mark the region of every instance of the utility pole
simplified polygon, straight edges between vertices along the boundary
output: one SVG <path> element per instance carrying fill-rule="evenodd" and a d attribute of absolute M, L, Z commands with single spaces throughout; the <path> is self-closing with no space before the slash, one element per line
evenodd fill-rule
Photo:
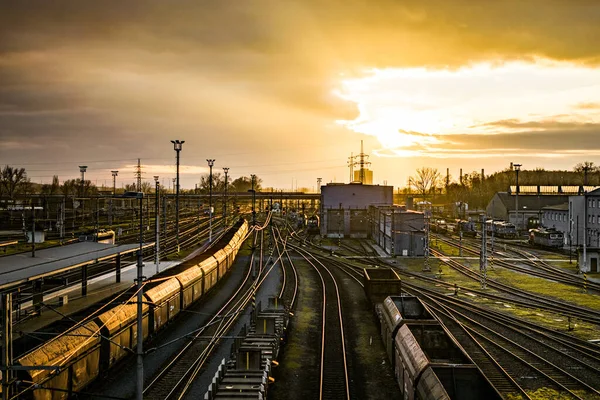
<path fill-rule="evenodd" d="M 224 207 L 223 211 L 224 223 L 225 227 L 227 227 L 227 213 L 228 193 L 228 174 L 229 168 L 225 167 L 223 168 L 225 177 L 224 190 Z"/>
<path fill-rule="evenodd" d="M 113 179 L 113 196 L 115 196 L 116 192 L 116 178 L 118 175 L 119 170 L 113 170 L 111 172 Z"/>
<path fill-rule="evenodd" d="M 36 249 L 35 242 L 35 206 L 33 200 L 31 201 L 32 221 L 32 258 L 35 258 L 35 253 Z"/>
<path fill-rule="evenodd" d="M 154 176 L 155 184 L 155 245 L 155 256 L 156 272 L 158 275 L 159 271 L 160 251 L 160 214 L 159 210 L 160 196 L 160 191 L 159 176 Z"/>
<path fill-rule="evenodd" d="M 141 159 L 138 158 L 137 166 L 136 169 L 135 174 L 137 185 L 137 191 L 140 192 L 142 191 L 142 174 Z"/>
<path fill-rule="evenodd" d="M 482 239 L 480 255 L 480 261 L 481 283 L 481 289 L 486 289 L 487 281 L 486 283 L 487 275 L 487 267 L 486 250 L 487 242 L 485 221 L 486 223 L 486 216 L 481 213 L 480 218 L 482 228 L 481 233 L 482 231 Z"/>
<path fill-rule="evenodd" d="M 251 188 L 252 196 L 252 210 L 253 226 L 257 225 L 256 224 L 256 219 L 255 200 L 255 196 L 256 192 L 255 187 L 255 181 L 256 175 L 252 174 L 251 177 L 251 184 L 252 190 Z"/>
<path fill-rule="evenodd" d="M 137 387 L 136 396 L 137 400 L 143 400 L 143 381 L 144 377 L 143 370 L 143 321 L 142 317 L 143 311 L 142 305 L 143 301 L 143 282 L 144 278 L 143 273 L 143 260 L 142 256 L 143 242 L 143 193 L 138 192 L 140 220 L 139 224 L 140 234 L 140 239 L 137 261 L 137 325 L 137 345 L 136 349 L 137 357 Z"/>
<path fill-rule="evenodd" d="M 12 344 L 13 340 L 12 329 L 12 293 L 1 294 L 2 310 L 2 344 L 0 349 L 2 357 L 1 363 L 2 377 L 2 400 L 9 400 L 12 396 L 13 370 L 11 369 L 13 358 L 13 348 Z"/>
<path fill-rule="evenodd" d="M 84 205 L 85 203 L 83 198 L 84 194 L 85 177 L 85 173 L 87 170 L 87 166 L 79 166 L 80 171 L 81 175 L 81 182 L 80 186 L 81 190 L 81 196 L 80 194 L 81 200 L 82 220 L 82 226 L 84 223 Z"/>
<path fill-rule="evenodd" d="M 424 220 L 425 224 L 424 229 L 425 230 L 424 235 L 424 255 L 425 259 L 424 261 L 423 272 L 427 272 L 431 271 L 429 262 L 430 248 L 429 238 L 430 226 L 429 227 L 431 211 L 426 209 L 424 212 Z"/>
<path fill-rule="evenodd" d="M 523 164 L 517 164 L 513 163 L 513 166 L 516 173 L 516 190 L 515 203 L 516 223 L 516 227 L 518 233 L 520 228 L 519 213 L 518 197 L 519 195 L 519 174 L 520 168 Z"/>
<path fill-rule="evenodd" d="M 176 151 L 176 207 L 176 223 L 175 221 L 176 229 L 176 243 L 177 253 L 181 252 L 180 251 L 179 228 L 179 186 L 180 188 L 179 177 L 180 153 L 182 149 L 182 146 L 185 141 L 175 140 L 171 140 L 174 146 L 174 150 Z"/>
<path fill-rule="evenodd" d="M 114 196 L 110 199 L 109 216 L 109 225 L 111 225 L 111 227 L 113 223 L 114 203 L 114 197 L 116 194 L 116 178 L 118 175 L 118 170 L 112 170 L 111 172 L 113 179 L 113 189 L 112 196 Z"/>
<path fill-rule="evenodd" d="M 213 214 L 212 199 L 212 170 L 215 160 L 216 159 L 207 159 L 208 164 L 209 168 L 209 243 L 212 243 L 212 218 Z"/>
<path fill-rule="evenodd" d="M 352 152 L 350 157 L 348 157 L 348 164 L 350 172 L 350 179 L 349 181 L 350 183 L 354 181 L 354 175 L 353 168 L 355 164 L 353 153 Z"/>
<path fill-rule="evenodd" d="M 359 174 L 359 180 L 363 185 L 365 182 L 366 177 L 365 174 L 365 166 L 372 164 L 368 161 L 364 160 L 369 157 L 369 156 L 364 153 L 363 148 L 363 142 L 361 139 L 361 152 L 359 156 L 359 163 L 360 167 Z"/>
<path fill-rule="evenodd" d="M 317 178 L 317 193 L 320 193 L 321 191 L 321 186 L 322 178 L 318 177 L 320 178 Z"/>

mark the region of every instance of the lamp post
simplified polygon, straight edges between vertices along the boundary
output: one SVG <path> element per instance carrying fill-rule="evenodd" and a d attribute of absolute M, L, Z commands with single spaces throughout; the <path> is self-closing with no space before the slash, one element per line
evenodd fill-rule
<path fill-rule="evenodd" d="M 179 230 L 179 189 L 180 185 L 179 180 L 179 173 L 180 153 L 181 149 L 182 151 L 182 146 L 185 141 L 175 140 L 171 140 L 174 146 L 174 150 L 176 151 L 176 223 L 175 221 L 176 229 L 176 243 L 177 253 L 181 252 L 180 251 Z"/>
<path fill-rule="evenodd" d="M 523 164 L 513 164 L 516 174 L 516 192 L 515 203 L 516 221 L 516 225 L 517 231 L 518 233 L 520 228 L 519 219 L 519 207 L 518 203 L 519 187 L 519 174 L 520 168 Z"/>
<path fill-rule="evenodd" d="M 116 193 L 116 178 L 118 175 L 119 170 L 113 170 L 111 172 L 113 179 L 113 197 Z"/>
<path fill-rule="evenodd" d="M 154 176 L 155 184 L 155 243 L 155 255 L 156 273 L 159 273 L 159 262 L 160 254 L 159 256 L 160 248 L 160 216 L 159 211 L 160 195 L 160 191 L 159 176 Z"/>
<path fill-rule="evenodd" d="M 212 216 L 213 212 L 212 201 L 212 168 L 214 164 L 215 160 L 216 159 L 207 159 L 208 164 L 209 168 L 209 242 L 212 242 Z"/>
<path fill-rule="evenodd" d="M 85 173 L 87 170 L 87 166 L 79 166 L 80 171 L 81 175 L 80 192 L 81 201 L 82 217 L 82 225 L 83 227 L 85 214 L 84 213 L 84 199 L 83 201 L 84 191 Z"/>
<path fill-rule="evenodd" d="M 136 400 L 143 400 L 143 325 L 142 316 L 143 310 L 142 306 L 143 302 L 143 283 L 144 279 L 143 272 L 143 261 L 142 257 L 143 243 L 143 204 L 144 192 L 126 192 L 123 197 L 130 198 L 137 198 L 139 201 L 139 229 L 140 233 L 139 238 L 139 248 L 137 254 L 137 276 L 136 280 L 137 288 L 137 344 L 136 348 L 137 360 Z"/>
<path fill-rule="evenodd" d="M 224 222 L 226 228 L 227 226 L 227 207 L 228 197 L 227 199 L 228 193 L 228 174 L 229 168 L 227 167 L 223 167 L 225 178 L 224 190 L 225 194 L 224 203 L 224 212 L 223 210 Z"/>
<path fill-rule="evenodd" d="M 109 216 L 109 225 L 111 225 L 112 227 L 113 221 L 114 203 L 114 199 L 112 198 L 110 199 Z M 113 170 L 111 172 L 113 179 L 113 194 L 112 192 L 113 197 L 115 196 L 116 192 L 116 178 L 118 174 L 118 170 Z"/>

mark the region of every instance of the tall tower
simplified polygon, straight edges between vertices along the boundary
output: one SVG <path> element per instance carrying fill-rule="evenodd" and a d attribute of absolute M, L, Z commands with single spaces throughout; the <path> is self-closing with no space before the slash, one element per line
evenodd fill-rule
<path fill-rule="evenodd" d="M 353 153 L 351 153 L 351 155 L 348 159 L 348 164 L 350 171 L 350 183 L 353 182 L 354 178 L 354 172 L 353 168 L 356 164 L 354 160 L 355 156 L 354 158 Z"/>
<path fill-rule="evenodd" d="M 365 172 L 365 166 L 369 166 L 371 163 L 365 159 L 368 159 L 369 155 L 366 155 L 363 150 L 363 142 L 361 139 L 361 151 L 359 155 L 359 164 L 360 168 L 359 173 L 359 181 L 364 184 L 366 179 Z"/>
<path fill-rule="evenodd" d="M 137 166 L 135 171 L 135 175 L 137 183 L 137 191 L 140 192 L 142 191 L 142 174 L 141 161 L 138 157 L 138 161 Z"/>

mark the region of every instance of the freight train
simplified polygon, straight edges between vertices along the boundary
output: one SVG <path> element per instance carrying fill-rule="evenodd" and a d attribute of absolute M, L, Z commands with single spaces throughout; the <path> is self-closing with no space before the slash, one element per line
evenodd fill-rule
<path fill-rule="evenodd" d="M 537 246 L 551 248 L 562 248 L 564 244 L 564 233 L 553 229 L 536 228 L 538 229 L 529 229 L 529 244 Z"/>
<path fill-rule="evenodd" d="M 380 321 L 382 338 L 397 381 L 404 399 L 413 400 L 435 399 L 440 400 L 461 399 L 465 400 L 478 399 L 501 399 L 501 396 L 442 325 L 431 314 L 418 297 L 405 295 L 387 297 L 384 302 L 376 305 L 376 310 Z"/>
<path fill-rule="evenodd" d="M 16 364 L 23 367 L 52 366 L 58 369 L 37 369 L 19 370 L 18 381 L 27 383 L 29 387 L 19 387 L 20 398 L 40 400 L 59 400 L 72 396 L 105 372 L 135 349 L 137 340 L 137 306 L 135 302 L 135 292 L 130 292 L 128 297 L 130 302 L 114 302 L 103 307 L 80 324 L 18 358 Z M 157 275 L 144 285 L 143 324 L 144 340 L 153 335 L 178 315 L 181 310 L 187 308 L 202 297 L 221 280 L 231 267 L 236 256 L 248 232 L 248 223 L 241 218 L 214 246 L 212 250 Z"/>

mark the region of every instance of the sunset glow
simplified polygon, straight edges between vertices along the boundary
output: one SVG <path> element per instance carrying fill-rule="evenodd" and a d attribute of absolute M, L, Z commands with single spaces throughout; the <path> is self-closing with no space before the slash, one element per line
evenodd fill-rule
<path fill-rule="evenodd" d="M 337 94 L 342 98 L 357 104 L 360 114 L 355 120 L 341 120 L 337 122 L 353 131 L 376 137 L 383 148 L 381 154 L 405 156 L 427 156 L 440 158 L 457 157 L 505 157 L 508 151 L 515 155 L 531 151 L 512 147 L 515 143 L 507 142 L 505 147 L 474 148 L 473 143 L 481 143 L 486 137 L 503 134 L 518 141 L 521 133 L 540 133 L 560 129 L 570 129 L 600 122 L 600 69 L 569 63 L 538 59 L 534 62 L 479 63 L 456 69 L 398 68 L 376 69 L 365 72 L 365 77 L 343 81 Z M 543 157 L 555 157 L 571 154 L 573 149 L 565 148 L 537 155 Z"/>

